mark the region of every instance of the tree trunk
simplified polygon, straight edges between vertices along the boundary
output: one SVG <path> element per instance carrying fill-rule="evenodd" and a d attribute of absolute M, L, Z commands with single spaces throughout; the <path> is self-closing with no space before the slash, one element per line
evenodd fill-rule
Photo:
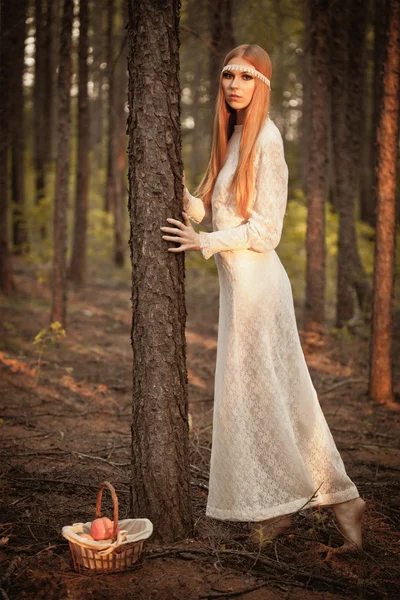
<path fill-rule="evenodd" d="M 114 63 L 114 56 L 117 56 L 114 52 L 114 30 L 115 8 L 114 0 L 107 0 L 107 67 L 108 89 L 108 112 L 107 165 L 107 174 L 105 204 L 104 209 L 107 213 L 114 211 L 117 191 L 116 186 L 116 160 L 118 149 L 118 141 L 117 121 L 115 111 L 115 97 L 116 71 Z"/>
<path fill-rule="evenodd" d="M 353 0 L 351 5 L 345 0 L 337 0 L 331 6 L 331 20 L 332 110 L 332 141 L 333 151 L 335 204 L 339 213 L 338 234 L 336 327 L 347 325 L 355 317 L 356 299 L 356 292 L 362 309 L 367 315 L 370 302 L 370 286 L 359 255 L 355 225 L 355 203 L 359 192 L 358 179 L 361 149 L 361 134 L 362 128 L 361 119 L 363 97 L 362 90 L 362 73 L 366 27 L 365 6 L 360 0 Z"/>
<path fill-rule="evenodd" d="M 179 0 L 167 0 L 163 3 L 129 0 L 129 118 L 128 122 L 129 144 L 129 183 L 130 243 L 133 277 L 132 290 L 133 404 L 132 431 L 132 514 L 148 517 L 154 523 L 154 539 L 163 542 L 172 542 L 193 535 L 188 448 L 188 410 L 185 331 L 186 313 L 184 294 L 184 254 L 167 251 L 172 244 L 162 239 L 159 227 L 165 225 L 167 217 L 181 217 L 183 202 L 180 119 L 179 44 Z"/>
<path fill-rule="evenodd" d="M 377 183 L 376 243 L 375 248 L 373 306 L 373 314 L 371 334 L 369 396 L 372 400 L 394 406 L 392 363 L 391 360 L 394 293 L 396 210 L 396 172 L 398 153 L 400 78 L 400 0 L 388 0 L 386 12 L 386 50 L 385 54 L 381 110 L 378 131 L 378 148 L 376 169 Z"/>
<path fill-rule="evenodd" d="M 67 291 L 66 266 L 67 232 L 67 212 L 70 154 L 70 95 L 72 63 L 71 57 L 73 13 L 74 0 L 64 0 L 64 4 L 60 35 L 59 69 L 57 82 L 58 94 L 58 142 L 56 168 L 56 175 L 54 205 L 54 249 L 52 279 L 52 297 L 51 322 L 58 321 L 66 329 L 66 313 Z"/>
<path fill-rule="evenodd" d="M 46 69 L 45 26 L 45 14 L 43 8 L 43 0 L 35 0 L 35 25 L 36 29 L 35 40 L 35 71 L 34 94 L 33 110 L 34 142 L 34 158 L 36 181 L 36 204 L 40 204 L 45 196 L 46 179 L 45 178 L 46 144 L 45 127 L 46 83 Z M 46 236 L 46 227 L 42 222 L 41 231 L 42 238 Z"/>
<path fill-rule="evenodd" d="M 310 52 L 311 86 L 310 111 L 312 116 L 310 123 L 309 167 L 307 177 L 307 192 L 308 204 L 306 246 L 307 257 L 306 278 L 306 294 L 304 316 L 304 329 L 308 331 L 323 331 L 325 323 L 325 310 L 324 306 L 325 294 L 325 200 L 327 176 L 328 128 L 328 90 L 329 86 L 328 51 L 328 10 L 324 0 L 309 0 L 310 28 Z"/>
<path fill-rule="evenodd" d="M 300 132 L 300 138 L 301 152 L 299 153 L 300 169 L 302 184 L 305 191 L 306 197 L 308 197 L 307 184 L 307 177 L 310 167 L 310 158 L 309 153 L 311 140 L 310 134 L 312 118 L 311 111 L 311 85 L 303 85 L 303 92 L 301 117 L 299 126 Z M 311 61 L 310 36 L 311 26 L 310 3 L 305 1 L 304 6 L 305 33 L 306 37 L 304 44 L 304 50 L 302 58 L 302 78 L 303 82 L 311 82 Z"/>
<path fill-rule="evenodd" d="M 368 28 L 367 31 L 365 48 L 366 56 L 366 67 L 363 71 L 362 75 L 363 81 L 362 86 L 363 104 L 361 116 L 361 138 L 363 142 L 361 147 L 359 184 L 360 188 L 359 211 L 360 219 L 375 228 L 375 197 L 373 168 L 371 160 L 372 142 L 377 122 L 373 119 L 372 114 L 375 94 L 374 85 L 370 85 L 368 67 L 369 63 L 374 63 L 373 50 L 374 42 L 369 41 Z M 370 22 L 376 25 L 376 21 L 371 13 L 372 9 L 372 2 L 367 4 L 367 29 Z"/>
<path fill-rule="evenodd" d="M 0 290 L 7 293 L 11 292 L 15 289 L 15 285 L 12 272 L 12 264 L 9 243 L 8 220 L 8 155 L 9 133 L 10 103 L 10 89 L 8 85 L 11 71 L 11 48 L 12 10 L 9 0 L 1 0 L 0 7 L 0 88 L 2 92 L 0 95 Z"/>
<path fill-rule="evenodd" d="M 114 209 L 114 258 L 116 266 L 123 267 L 125 258 L 124 223 L 126 216 L 125 202 L 126 194 L 126 122 L 125 107 L 127 96 L 127 40 L 121 36 L 120 43 L 121 49 L 117 67 L 118 81 L 118 85 L 117 94 L 115 99 L 116 135 L 117 154 L 114 159 L 116 161 L 115 172 L 116 179 L 115 186 L 116 191 Z M 119 29 L 125 34 L 125 27 L 128 20 L 128 16 L 125 9 L 126 4 L 124 1 L 124 9 L 122 14 L 123 20 L 123 26 Z"/>
<path fill-rule="evenodd" d="M 387 0 L 375 0 L 374 7 L 375 8 L 373 21 L 374 25 L 374 62 L 373 85 L 372 95 L 373 101 L 371 123 L 372 129 L 370 147 L 370 160 L 369 167 L 372 174 L 372 187 L 369 194 L 363 200 L 361 206 L 361 218 L 368 223 L 375 229 L 376 221 L 376 190 L 377 182 L 375 172 L 375 168 L 377 160 L 377 129 L 380 117 L 379 113 L 382 99 L 382 89 L 383 67 L 385 44 L 385 17 Z"/>
<path fill-rule="evenodd" d="M 78 65 L 79 73 L 78 108 L 78 142 L 76 174 L 75 214 L 74 225 L 74 237 L 71 261 L 69 272 L 69 278 L 78 284 L 82 284 L 85 278 L 86 270 L 86 245 L 88 198 L 89 170 L 90 126 L 88 101 L 88 39 L 89 17 L 88 0 L 80 0 L 79 9 L 79 20 L 80 24 L 79 33 Z"/>
<path fill-rule="evenodd" d="M 46 51 L 46 100 L 45 123 L 45 159 L 47 165 L 56 159 L 56 141 L 57 125 L 56 121 L 57 115 L 57 75 L 59 32 L 59 0 L 47 0 L 47 12 L 46 35 L 45 45 Z"/>
<path fill-rule="evenodd" d="M 360 197 L 360 175 L 363 162 L 359 159 L 362 155 L 363 140 L 362 135 L 364 133 L 363 116 L 365 112 L 364 75 L 366 64 L 365 48 L 366 42 L 367 13 L 364 0 L 352 0 L 348 31 L 348 106 L 346 111 L 347 119 L 347 130 L 350 171 L 347 189 L 349 203 L 347 207 L 349 221 L 348 228 L 351 238 L 353 269 L 353 280 L 352 285 L 356 292 L 358 303 L 365 317 L 369 316 L 371 305 L 371 285 L 362 263 L 358 248 L 355 222 L 356 216 L 355 212 L 356 202 Z"/>
<path fill-rule="evenodd" d="M 103 133 L 104 129 L 103 124 L 103 72 L 102 65 L 105 61 L 104 46 L 104 0 L 98 0 L 93 11 L 92 19 L 93 25 L 92 43 L 93 47 L 92 79 L 93 81 L 93 97 L 91 103 L 91 148 L 95 153 L 96 164 L 99 168 L 103 168 Z"/>
<path fill-rule="evenodd" d="M 224 57 L 229 51 L 237 45 L 235 39 L 233 32 L 232 19 L 232 0 L 216 0 L 213 2 L 208 3 L 209 18 L 211 37 L 211 43 L 213 50 L 210 54 L 210 106 L 213 110 L 216 99 L 220 74 Z"/>
<path fill-rule="evenodd" d="M 20 0 L 13 5 L 13 26 L 11 30 L 12 64 L 11 78 L 9 83 L 11 90 L 11 175 L 12 219 L 14 254 L 22 254 L 29 250 L 25 212 L 25 149 L 24 88 L 23 84 L 25 40 L 26 29 L 25 25 L 27 5 L 27 0 Z"/>

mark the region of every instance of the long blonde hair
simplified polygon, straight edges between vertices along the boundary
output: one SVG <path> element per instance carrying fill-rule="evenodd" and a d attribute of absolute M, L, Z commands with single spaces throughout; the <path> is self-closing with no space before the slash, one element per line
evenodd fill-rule
<path fill-rule="evenodd" d="M 244 219 L 248 217 L 248 209 L 254 186 L 254 171 L 253 167 L 256 149 L 257 138 L 266 121 L 269 112 L 270 100 L 270 87 L 255 76 L 255 86 L 251 102 L 246 111 L 240 144 L 238 164 L 229 188 L 229 192 L 233 191 L 238 211 Z M 205 205 L 210 205 L 216 179 L 224 163 L 229 139 L 233 132 L 236 121 L 236 110 L 230 107 L 225 100 L 221 75 L 214 120 L 211 154 L 206 171 L 200 183 L 194 193 L 195 196 L 201 197 Z M 271 80 L 272 72 L 272 66 L 270 58 L 266 51 L 256 44 L 244 44 L 233 49 L 226 55 L 222 68 L 226 65 L 235 57 L 241 57 L 247 60 L 259 71 Z"/>

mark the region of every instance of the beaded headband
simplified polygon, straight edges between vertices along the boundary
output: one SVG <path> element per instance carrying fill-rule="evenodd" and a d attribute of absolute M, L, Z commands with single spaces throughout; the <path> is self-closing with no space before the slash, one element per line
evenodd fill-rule
<path fill-rule="evenodd" d="M 250 73 L 254 75 L 267 84 L 271 90 L 270 80 L 264 75 L 253 67 L 237 64 L 229 64 L 225 66 L 224 66 L 221 72 L 221 75 L 224 71 L 229 70 L 238 70 L 244 72 L 244 71 Z"/>

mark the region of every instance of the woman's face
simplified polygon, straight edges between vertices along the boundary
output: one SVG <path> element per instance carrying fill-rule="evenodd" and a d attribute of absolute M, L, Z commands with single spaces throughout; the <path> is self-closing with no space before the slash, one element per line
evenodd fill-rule
<path fill-rule="evenodd" d="M 255 86 L 255 78 L 252 74 L 237 70 L 226 70 L 222 75 L 222 85 L 226 101 L 231 108 L 238 110 L 244 109 L 250 104 L 253 94 Z M 252 67 L 253 65 L 243 57 L 234 57 L 228 63 Z"/>

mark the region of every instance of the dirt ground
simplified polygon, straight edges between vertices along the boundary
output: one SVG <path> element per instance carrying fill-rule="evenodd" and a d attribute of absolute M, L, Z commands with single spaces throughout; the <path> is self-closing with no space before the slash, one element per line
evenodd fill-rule
<path fill-rule="evenodd" d="M 67 541 L 60 535 L 62 526 L 93 519 L 99 482 L 109 479 L 118 493 L 121 518 L 129 518 L 131 378 L 130 313 L 130 274 L 115 279 L 111 273 L 91 271 L 88 285 L 82 290 L 68 290 L 68 336 L 45 349 L 38 368 L 37 346 L 32 344 L 35 335 L 49 324 L 50 292 L 23 263 L 15 262 L 17 292 L 9 297 L 0 296 L 0 343 L 1 453 L 0 597 L 7 599 L 72 599 L 193 600 L 203 598 L 244 598 L 248 600 L 337 600 L 343 598 L 400 599 L 399 556 L 400 552 L 399 375 L 400 347 L 398 322 L 395 347 L 397 404 L 391 408 L 374 405 L 367 397 L 368 335 L 346 340 L 330 336 L 306 338 L 300 330 L 304 352 L 323 409 L 348 471 L 368 505 L 364 520 L 364 550 L 351 556 L 329 550 L 340 547 L 342 540 L 328 507 L 303 510 L 295 515 L 294 525 L 259 552 L 247 541 L 247 524 L 216 521 L 205 516 L 211 437 L 212 405 L 217 335 L 218 303 L 218 282 L 215 271 L 190 268 L 187 273 L 187 327 L 190 412 L 194 424 L 190 442 L 195 537 L 164 548 L 147 541 L 142 563 L 123 573 L 104 575 L 74 572 Z M 102 504 L 111 518 L 111 500 L 105 491 Z"/>

